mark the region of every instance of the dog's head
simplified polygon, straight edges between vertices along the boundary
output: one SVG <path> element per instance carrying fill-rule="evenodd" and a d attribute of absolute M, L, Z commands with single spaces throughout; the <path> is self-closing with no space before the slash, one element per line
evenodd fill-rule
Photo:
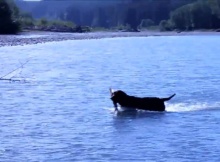
<path fill-rule="evenodd" d="M 115 102 L 117 102 L 126 97 L 128 95 L 126 93 L 120 90 L 114 92 L 112 92 L 111 96 L 111 100 Z"/>

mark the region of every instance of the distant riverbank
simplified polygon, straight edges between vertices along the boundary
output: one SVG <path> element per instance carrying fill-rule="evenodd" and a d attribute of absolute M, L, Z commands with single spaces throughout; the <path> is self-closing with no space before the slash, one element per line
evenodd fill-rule
<path fill-rule="evenodd" d="M 167 32 L 151 31 L 131 32 L 110 32 L 106 31 L 102 32 L 101 31 L 97 32 L 81 33 L 66 33 L 52 32 L 32 31 L 25 31 L 27 32 L 23 32 L 18 35 L 0 35 L 0 47 L 5 46 L 15 46 L 20 45 L 35 44 L 48 42 L 57 41 L 73 40 L 90 39 L 112 38 L 119 37 L 138 37 L 159 36 L 176 36 L 195 35 L 220 35 L 220 32 L 206 31 L 205 32 L 201 31 L 181 32 Z"/>

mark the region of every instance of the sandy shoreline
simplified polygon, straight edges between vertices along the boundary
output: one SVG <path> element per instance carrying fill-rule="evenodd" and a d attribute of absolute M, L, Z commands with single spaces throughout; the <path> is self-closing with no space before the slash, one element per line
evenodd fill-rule
<path fill-rule="evenodd" d="M 220 32 L 203 32 L 199 31 L 187 32 L 183 32 L 179 33 L 175 32 L 161 32 L 144 31 L 140 32 L 101 32 L 81 33 L 64 33 L 44 32 L 24 32 L 18 35 L 0 35 L 0 47 L 7 46 L 15 46 L 20 45 L 35 44 L 48 42 L 57 41 L 73 40 L 92 39 L 110 38 L 121 37 L 138 37 L 159 36 L 176 36 L 197 35 L 220 35 Z"/>

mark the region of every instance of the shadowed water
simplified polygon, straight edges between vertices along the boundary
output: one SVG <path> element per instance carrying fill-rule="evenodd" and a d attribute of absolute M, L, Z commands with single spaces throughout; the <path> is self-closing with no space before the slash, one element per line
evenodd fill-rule
<path fill-rule="evenodd" d="M 171 161 L 219 161 L 220 127 L 220 97 L 219 93 L 220 83 L 220 56 L 218 56 L 220 36 L 171 36 L 167 37 L 123 38 L 92 40 L 81 40 L 46 43 L 42 44 L 0 48 L 0 74 L 3 76 L 20 66 L 20 62 L 30 61 L 22 67 L 6 77 L 24 78 L 27 82 L 15 82 L 1 81 L 0 136 L 0 161 L 17 161 L 22 162 L 43 161 L 47 162 L 62 161 Z M 142 97 L 147 96 L 167 97 L 174 93 L 178 94 L 173 99 L 166 103 L 168 112 L 159 113 L 151 112 L 124 112 L 115 114 L 112 103 L 109 99 L 109 87 L 123 90 L 128 94 Z"/>

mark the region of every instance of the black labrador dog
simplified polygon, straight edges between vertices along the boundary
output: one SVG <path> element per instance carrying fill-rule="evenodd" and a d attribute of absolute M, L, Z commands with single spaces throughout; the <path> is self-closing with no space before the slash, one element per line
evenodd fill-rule
<path fill-rule="evenodd" d="M 164 102 L 167 101 L 168 101 L 175 96 L 175 94 L 171 95 L 172 96 L 166 98 L 150 97 L 143 97 L 143 98 L 132 96 L 127 95 L 126 93 L 120 90 L 114 91 L 111 89 L 110 88 L 111 97 L 111 101 L 112 99 L 116 112 L 118 109 L 117 103 L 118 104 L 120 104 L 122 108 L 123 107 L 134 109 L 138 109 L 152 111 L 165 111 L 165 106 Z"/>

